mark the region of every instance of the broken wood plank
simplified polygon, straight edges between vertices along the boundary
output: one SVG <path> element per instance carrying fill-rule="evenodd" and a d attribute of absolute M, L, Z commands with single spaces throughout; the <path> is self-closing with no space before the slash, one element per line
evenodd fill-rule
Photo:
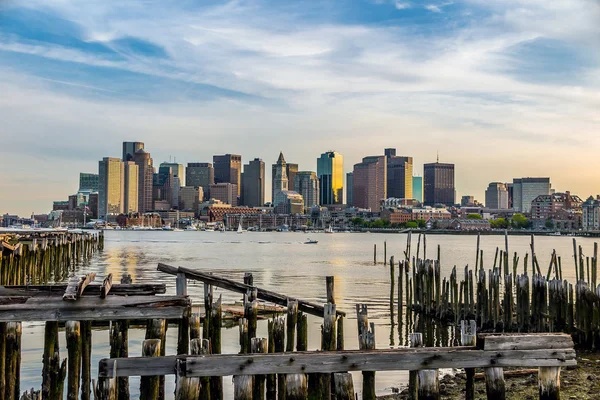
<path fill-rule="evenodd" d="M 107 295 L 110 291 L 112 287 L 112 273 L 109 273 L 105 278 L 102 285 L 100 297 L 103 299 L 106 298 Z"/>
<path fill-rule="evenodd" d="M 478 338 L 483 338 L 483 349 L 492 351 L 505 350 L 525 350 L 545 348 L 546 349 L 557 349 L 574 348 L 573 340 L 569 334 L 551 333 L 549 334 L 526 334 L 518 335 L 508 334 L 495 336 L 493 335 L 482 335 Z"/>
<path fill-rule="evenodd" d="M 126 358 L 100 360 L 99 366 L 99 377 L 111 377 L 114 363 L 118 363 L 117 376 L 138 376 L 175 374 L 177 359 L 185 360 L 185 371 L 180 371 L 180 375 L 190 377 L 203 376 L 257 375 L 278 373 L 282 374 L 331 373 L 350 371 L 379 371 L 416 370 L 446 368 L 526 367 L 565 366 L 576 365 L 575 350 L 569 349 L 489 351 L 476 349 L 475 347 L 462 347 L 458 348 L 406 348 L 391 350 L 362 350 L 327 352 L 310 352 L 226 355 L 192 356 L 169 356 L 156 359 Z"/>
<path fill-rule="evenodd" d="M 24 285 L 0 286 L 0 296 L 22 296 L 31 297 L 62 296 L 67 288 L 68 284 L 54 284 L 52 285 Z M 136 296 L 166 294 L 166 284 L 113 284 L 110 291 L 110 296 Z M 82 296 L 98 297 L 101 293 L 102 285 L 96 284 L 91 284 L 85 287 Z"/>
<path fill-rule="evenodd" d="M 257 289 L 257 298 L 269 302 L 287 307 L 288 296 L 257 287 L 254 287 L 212 274 L 209 274 L 183 267 L 174 267 L 160 262 L 157 269 L 162 272 L 168 273 L 174 275 L 181 273 L 185 274 L 186 278 L 203 282 L 211 285 L 242 294 L 246 294 L 248 290 Z M 307 301 L 298 299 L 298 310 L 316 316 L 322 317 L 324 312 L 324 306 Z M 337 311 L 337 315 L 345 316 L 345 312 Z"/>
<path fill-rule="evenodd" d="M 96 274 L 92 272 L 80 278 L 74 277 L 70 278 L 68 285 L 63 296 L 63 300 L 68 301 L 76 301 L 80 297 L 84 290 L 95 278 Z"/>

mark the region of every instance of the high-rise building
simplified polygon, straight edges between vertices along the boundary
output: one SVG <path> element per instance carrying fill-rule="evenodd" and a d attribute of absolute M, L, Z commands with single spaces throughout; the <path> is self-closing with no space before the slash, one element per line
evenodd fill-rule
<path fill-rule="evenodd" d="M 162 163 L 159 168 L 158 173 L 154 174 L 153 185 L 153 199 L 155 200 L 165 201 L 169 204 L 171 208 L 177 208 L 179 205 L 179 191 L 180 187 L 179 178 L 175 175 L 176 173 L 173 168 L 169 164 Z"/>
<path fill-rule="evenodd" d="M 99 218 L 107 219 L 110 215 L 115 216 L 124 212 L 124 173 L 123 162 L 117 158 L 104 157 L 99 163 L 99 197 L 98 202 Z"/>
<path fill-rule="evenodd" d="M 124 213 L 134 213 L 138 211 L 138 205 L 139 197 L 138 193 L 139 187 L 139 167 L 132 161 L 123 162 L 124 170 Z"/>
<path fill-rule="evenodd" d="M 99 175 L 90 173 L 80 173 L 79 187 L 79 191 L 88 190 L 92 192 L 97 192 L 98 190 Z"/>
<path fill-rule="evenodd" d="M 455 183 L 454 164 L 444 163 L 440 163 L 439 162 L 426 164 L 424 166 L 424 204 L 427 206 L 433 206 L 437 204 L 442 204 L 447 206 L 451 206 L 455 204 Z"/>
<path fill-rule="evenodd" d="M 506 184 L 498 182 L 493 182 L 488 185 L 485 194 L 485 204 L 486 208 L 493 209 L 509 209 L 509 194 L 507 189 Z"/>
<path fill-rule="evenodd" d="M 293 187 L 295 183 L 295 179 L 296 175 L 298 172 L 298 164 L 290 163 L 286 163 L 286 173 L 288 180 L 288 188 L 293 191 Z"/>
<path fill-rule="evenodd" d="M 423 177 L 421 176 L 413 176 L 413 198 L 419 202 L 420 203 L 424 202 L 423 201 Z"/>
<path fill-rule="evenodd" d="M 226 182 L 227 183 L 216 183 L 210 186 L 211 199 L 219 200 L 224 203 L 229 204 L 235 207 L 238 205 L 237 194 L 237 185 Z"/>
<path fill-rule="evenodd" d="M 238 197 L 240 195 L 241 183 L 242 155 L 227 154 L 223 155 L 213 155 L 214 173 L 214 179 L 215 183 L 230 183 L 236 185 L 237 193 Z"/>
<path fill-rule="evenodd" d="M 412 182 L 413 176 L 413 157 L 396 156 L 396 149 L 389 148 L 384 150 L 386 158 L 387 168 L 387 198 L 409 199 L 413 198 Z"/>
<path fill-rule="evenodd" d="M 186 186 L 186 182 L 183 164 L 179 164 L 175 162 L 164 162 L 159 165 L 162 166 L 160 167 L 165 166 L 171 167 L 174 175 L 174 177 L 178 178 L 180 187 Z"/>
<path fill-rule="evenodd" d="M 582 226 L 583 230 L 590 231 L 596 231 L 600 230 L 600 196 L 595 197 L 591 196 L 582 204 Z"/>
<path fill-rule="evenodd" d="M 513 179 L 513 208 L 515 212 L 529 213 L 531 210 L 531 204 L 534 199 L 540 195 L 547 195 L 551 194 L 551 187 L 550 178 L 525 177 L 527 178 L 517 178 Z"/>
<path fill-rule="evenodd" d="M 319 181 L 320 192 L 319 199 L 319 204 L 322 205 L 343 204 L 343 198 L 344 175 L 343 170 L 343 156 L 335 151 L 329 151 L 322 154 L 317 160 L 317 174 Z"/>
<path fill-rule="evenodd" d="M 207 200 L 209 199 L 210 191 L 210 185 L 215 184 L 214 175 L 214 169 L 212 163 L 188 163 L 186 170 L 186 177 L 185 181 L 187 186 L 194 187 L 202 187 L 204 194 L 204 199 Z"/>
<path fill-rule="evenodd" d="M 144 148 L 144 143 L 142 142 L 123 142 L 123 144 L 122 161 L 126 162 L 127 161 L 134 161 L 135 157 L 135 153 L 139 150 L 143 150 Z"/>
<path fill-rule="evenodd" d="M 319 197 L 319 181 L 317 177 L 316 172 L 312 171 L 298 171 L 295 176 L 294 185 L 294 191 L 300 194 L 303 198 L 305 207 L 309 208 L 315 205 L 318 205 Z"/>
<path fill-rule="evenodd" d="M 198 208 L 199 204 L 203 201 L 203 190 L 201 186 L 193 187 L 195 186 L 188 186 L 186 187 L 181 187 L 179 195 L 179 209 L 188 211 L 192 210 L 196 213 L 198 213 Z"/>
<path fill-rule="evenodd" d="M 370 209 L 375 212 L 379 210 L 381 201 L 387 199 L 387 194 L 386 190 L 387 184 L 387 179 L 386 156 L 372 156 L 363 158 L 362 163 L 354 164 L 353 179 L 353 205 L 360 208 Z"/>
<path fill-rule="evenodd" d="M 289 190 L 289 183 L 287 175 L 286 162 L 281 151 L 277 161 L 272 167 L 272 202 L 274 207 L 277 206 L 277 194 L 280 192 Z"/>
<path fill-rule="evenodd" d="M 142 148 L 136 151 L 134 157 L 134 161 L 138 168 L 139 175 L 138 182 L 138 210 L 141 212 L 146 212 L 153 209 L 153 176 L 154 174 L 153 161 L 149 153 Z"/>
<path fill-rule="evenodd" d="M 265 201 L 264 197 L 265 195 L 265 164 L 260 158 L 256 158 L 244 166 L 244 170 L 242 174 L 242 185 L 241 204 L 251 207 L 259 207 L 264 205 Z"/>
<path fill-rule="evenodd" d="M 346 203 L 349 207 L 353 205 L 353 172 L 350 172 L 346 174 Z"/>

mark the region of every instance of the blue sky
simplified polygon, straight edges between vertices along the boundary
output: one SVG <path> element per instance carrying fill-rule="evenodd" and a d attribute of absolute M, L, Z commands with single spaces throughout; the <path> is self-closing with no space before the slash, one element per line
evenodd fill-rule
<path fill-rule="evenodd" d="M 550 176 L 556 190 L 570 190 L 582 196 L 600 193 L 596 150 L 600 141 L 600 3 L 596 0 L 472 0 L 452 1 L 350 0 L 328 1 L 188 1 L 126 0 L 119 2 L 60 0 L 0 1 L 0 155 L 0 168 L 11 172 L 0 183 L 0 212 L 46 212 L 53 200 L 59 200 L 76 191 L 79 172 L 96 172 L 99 158 L 119 155 L 122 140 L 143 140 L 157 164 L 174 156 L 179 162 L 208 161 L 217 153 L 241 153 L 246 161 L 258 156 L 270 165 L 282 150 L 288 161 L 300 163 L 300 169 L 315 170 L 318 154 L 332 148 L 344 154 L 347 172 L 365 155 L 380 154 L 384 147 L 397 147 L 399 153 L 414 156 L 417 172 L 439 152 L 441 160 L 457 163 L 457 195 L 471 194 L 482 200 L 488 182 L 509 180 L 521 176 Z"/>

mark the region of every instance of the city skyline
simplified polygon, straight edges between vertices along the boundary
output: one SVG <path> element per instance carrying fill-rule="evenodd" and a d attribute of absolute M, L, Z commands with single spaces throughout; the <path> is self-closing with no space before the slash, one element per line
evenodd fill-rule
<path fill-rule="evenodd" d="M 440 161 L 455 163 L 457 198 L 468 193 L 481 201 L 489 182 L 509 182 L 517 176 L 551 176 L 554 187 L 586 195 L 600 193 L 597 123 L 600 61 L 598 51 L 600 5 L 590 0 L 544 2 L 460 0 L 453 2 L 370 1 L 302 3 L 262 1 L 191 4 L 153 2 L 140 9 L 134 2 L 14 1 L 1 4 L 0 88 L 2 92 L 0 168 L 11 173 L 0 184 L 0 211 L 23 214 L 44 211 L 50 202 L 76 189 L 78 172 L 95 172 L 93 165 L 106 156 L 120 157 L 119 142 L 132 139 L 143 141 L 157 164 L 175 154 L 179 163 L 210 162 L 212 155 L 230 153 L 271 161 L 281 150 L 303 170 L 314 170 L 314 156 L 332 148 L 345 156 L 345 174 L 367 154 L 378 154 L 384 147 L 396 146 L 401 154 L 413 157 L 415 174 L 440 151 Z"/>

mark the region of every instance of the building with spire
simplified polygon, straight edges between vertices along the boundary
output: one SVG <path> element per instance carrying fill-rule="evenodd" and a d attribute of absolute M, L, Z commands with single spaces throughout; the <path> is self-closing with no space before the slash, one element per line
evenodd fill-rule
<path fill-rule="evenodd" d="M 277 206 L 276 202 L 277 194 L 283 191 L 288 191 L 289 186 L 288 185 L 289 181 L 288 180 L 286 166 L 286 161 L 281 151 L 277 161 L 272 167 L 273 174 L 272 177 L 272 197 L 273 207 Z"/>

